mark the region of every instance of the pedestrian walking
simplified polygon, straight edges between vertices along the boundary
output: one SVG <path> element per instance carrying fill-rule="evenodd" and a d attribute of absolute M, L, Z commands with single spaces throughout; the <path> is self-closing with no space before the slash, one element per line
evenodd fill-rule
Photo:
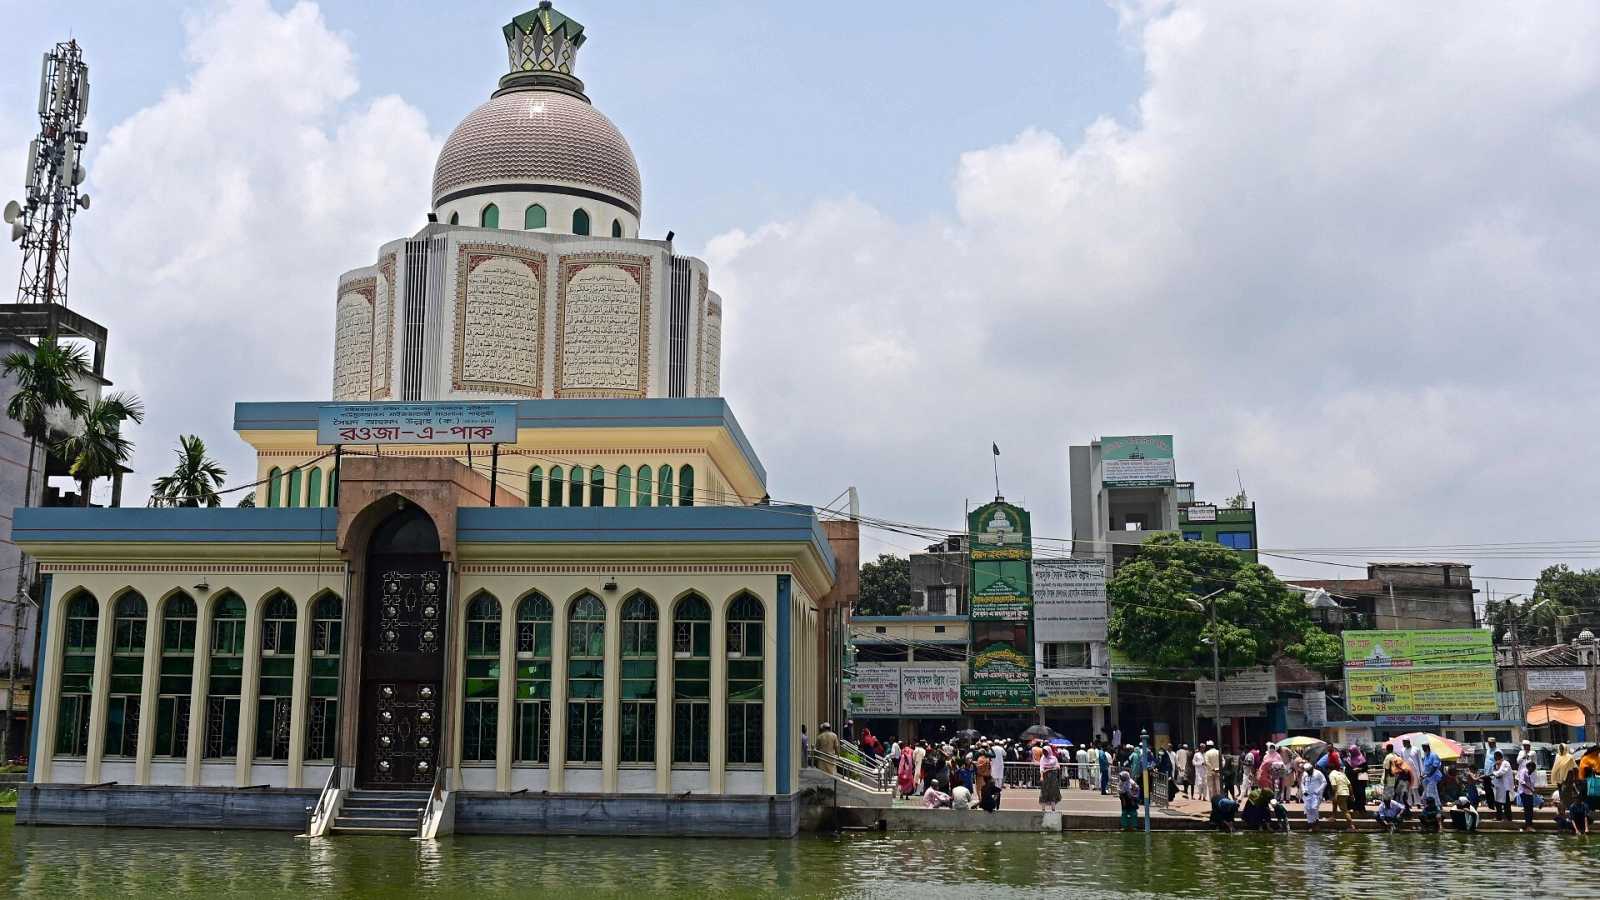
<path fill-rule="evenodd" d="M 1533 812 L 1538 803 L 1538 796 L 1536 791 L 1534 774 L 1536 770 L 1536 761 L 1530 757 L 1517 774 L 1517 800 L 1523 811 L 1524 823 L 1520 831 L 1528 831 L 1533 829 Z"/>
<path fill-rule="evenodd" d="M 1205 763 L 1206 797 L 1217 797 L 1221 792 L 1222 764 L 1222 755 L 1216 746 L 1214 741 L 1207 741 L 1204 757 Z"/>
<path fill-rule="evenodd" d="M 1515 775 L 1510 762 L 1506 760 L 1502 751 L 1496 751 L 1492 780 L 1493 795 L 1497 821 L 1511 821 L 1509 801 L 1514 785 Z"/>
<path fill-rule="evenodd" d="M 1061 766 L 1053 748 L 1045 745 L 1040 754 L 1038 762 L 1040 777 L 1040 789 L 1039 802 L 1041 810 L 1054 812 L 1061 798 L 1060 780 Z"/>
<path fill-rule="evenodd" d="M 1349 831 L 1354 832 L 1356 829 L 1351 811 L 1352 783 L 1346 772 L 1335 767 L 1328 776 L 1329 784 L 1333 794 L 1333 812 L 1337 816 L 1342 814 L 1347 824 Z"/>
<path fill-rule="evenodd" d="M 1191 764 L 1191 753 L 1187 744 L 1181 744 L 1176 756 L 1175 765 L 1175 775 L 1178 785 L 1182 790 L 1185 797 L 1191 796 L 1192 781 Z"/>
<path fill-rule="evenodd" d="M 1096 754 L 1099 772 L 1099 783 L 1101 795 L 1107 795 L 1109 791 L 1110 755 L 1103 744 L 1097 746 Z"/>
<path fill-rule="evenodd" d="M 902 748 L 897 769 L 897 785 L 900 795 L 904 798 L 908 798 L 914 794 L 916 789 L 917 768 L 915 762 L 915 755 L 907 748 Z"/>
<path fill-rule="evenodd" d="M 1421 796 L 1420 776 L 1423 770 L 1423 755 L 1420 748 L 1413 746 L 1410 738 L 1403 738 L 1402 743 L 1402 755 L 1411 772 L 1412 777 L 1408 785 L 1407 805 L 1419 805 Z"/>
<path fill-rule="evenodd" d="M 1423 797 L 1425 801 L 1431 798 L 1436 807 L 1442 807 L 1442 801 L 1440 795 L 1440 785 L 1444 775 L 1442 759 L 1432 750 L 1430 744 L 1424 743 L 1421 747 L 1423 758 L 1421 770 L 1421 779 L 1423 787 Z"/>
<path fill-rule="evenodd" d="M 1305 817 L 1309 830 L 1314 832 L 1320 817 L 1320 808 L 1328 783 L 1327 777 L 1320 770 L 1306 763 L 1303 769 L 1302 791 Z"/>
<path fill-rule="evenodd" d="M 990 755 L 991 778 L 995 786 L 997 794 L 1005 786 L 1005 773 L 1004 752 L 999 746 L 993 746 Z"/>
<path fill-rule="evenodd" d="M 820 729 L 815 741 L 815 749 L 821 756 L 818 761 L 818 768 L 830 775 L 836 774 L 836 760 L 839 750 L 839 740 L 837 735 L 833 732 L 829 723 L 825 722 L 820 725 Z"/>

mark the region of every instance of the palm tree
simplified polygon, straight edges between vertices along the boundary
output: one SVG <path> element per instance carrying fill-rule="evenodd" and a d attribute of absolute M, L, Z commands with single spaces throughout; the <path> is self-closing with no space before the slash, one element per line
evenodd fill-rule
<path fill-rule="evenodd" d="M 69 473 L 81 483 L 82 506 L 89 506 L 92 483 L 96 478 L 113 476 L 130 457 L 133 445 L 122 433 L 122 425 L 128 421 L 143 423 L 144 409 L 141 399 L 131 393 L 116 392 L 94 402 L 80 420 L 81 432 L 63 439 L 57 446 L 59 455 L 70 461 Z"/>
<path fill-rule="evenodd" d="M 222 503 L 217 491 L 227 473 L 216 461 L 209 458 L 203 441 L 196 435 L 181 435 L 177 451 L 178 463 L 170 474 L 159 477 L 152 485 L 152 494 L 149 501 L 149 506 L 190 507 L 218 507 Z"/>

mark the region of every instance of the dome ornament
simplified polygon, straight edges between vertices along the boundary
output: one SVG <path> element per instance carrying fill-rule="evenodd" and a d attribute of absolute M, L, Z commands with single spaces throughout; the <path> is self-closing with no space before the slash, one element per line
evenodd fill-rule
<path fill-rule="evenodd" d="M 537 8 L 517 16 L 502 29 L 506 41 L 509 61 L 509 72 L 501 78 L 496 96 L 507 92 L 532 88 L 564 91 L 584 99 L 583 84 L 574 74 L 577 51 L 587 39 L 581 24 L 555 9 L 548 0 L 544 0 Z"/>

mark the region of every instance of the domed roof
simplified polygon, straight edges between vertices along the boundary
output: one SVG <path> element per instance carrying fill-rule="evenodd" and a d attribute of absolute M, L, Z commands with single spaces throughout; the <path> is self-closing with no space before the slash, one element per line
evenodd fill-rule
<path fill-rule="evenodd" d="M 611 121 L 584 99 L 559 90 L 513 90 L 499 94 L 470 113 L 454 130 L 445 143 L 436 163 L 432 193 L 434 205 L 458 189 L 496 184 L 533 184 L 556 182 L 590 189 L 624 202 L 637 214 L 641 206 L 641 184 L 635 157 L 625 138 Z"/>

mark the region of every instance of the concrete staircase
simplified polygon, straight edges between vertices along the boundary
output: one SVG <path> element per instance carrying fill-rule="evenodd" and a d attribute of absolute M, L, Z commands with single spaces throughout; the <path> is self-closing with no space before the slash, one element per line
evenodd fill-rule
<path fill-rule="evenodd" d="M 338 834 L 393 835 L 411 837 L 417 835 L 420 814 L 429 797 L 428 790 L 408 791 L 352 790 L 344 798 L 331 830 Z"/>

